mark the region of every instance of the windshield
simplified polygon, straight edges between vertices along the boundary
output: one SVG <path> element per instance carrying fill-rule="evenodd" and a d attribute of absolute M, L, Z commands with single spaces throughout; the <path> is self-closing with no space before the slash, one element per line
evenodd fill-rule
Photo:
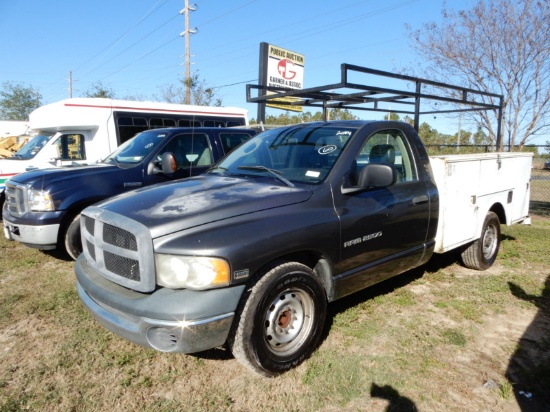
<path fill-rule="evenodd" d="M 165 131 L 151 130 L 140 133 L 133 138 L 127 141 L 120 146 L 102 162 L 108 162 L 113 161 L 118 164 L 123 163 L 136 164 L 140 162 L 160 144 L 164 141 L 168 133 Z"/>
<path fill-rule="evenodd" d="M 295 183 L 317 184 L 322 182 L 331 170 L 350 137 L 358 129 L 351 127 L 343 127 L 314 124 L 278 128 L 265 132 L 245 143 L 231 153 L 211 170 L 210 173 L 270 176 L 284 182 Z"/>
<path fill-rule="evenodd" d="M 13 159 L 21 159 L 25 160 L 34 158 L 38 152 L 42 149 L 51 138 L 51 135 L 37 135 L 28 142 L 18 151 L 14 154 Z"/>

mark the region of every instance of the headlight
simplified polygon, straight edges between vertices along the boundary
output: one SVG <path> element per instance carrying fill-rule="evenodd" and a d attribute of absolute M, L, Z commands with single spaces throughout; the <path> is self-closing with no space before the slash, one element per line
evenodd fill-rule
<path fill-rule="evenodd" d="M 229 263 L 222 259 L 210 257 L 195 257 L 159 254 L 155 254 L 155 258 L 157 277 L 157 282 L 159 285 L 171 288 L 206 289 L 225 286 L 229 285 L 230 275 Z"/>
<path fill-rule="evenodd" d="M 36 190 L 30 189 L 28 193 L 28 202 L 29 210 L 34 211 L 55 211 L 54 207 L 53 202 L 48 191 Z"/>

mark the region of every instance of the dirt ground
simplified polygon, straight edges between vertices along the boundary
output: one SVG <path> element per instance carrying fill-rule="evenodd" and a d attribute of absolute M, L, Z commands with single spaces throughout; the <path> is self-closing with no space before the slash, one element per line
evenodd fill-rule
<path fill-rule="evenodd" d="M 359 411 L 550 411 L 550 263 L 536 264 L 510 269 L 499 262 L 483 273 L 466 269 L 453 262 L 435 262 L 436 276 L 424 271 L 406 274 L 330 305 L 326 336 L 313 356 L 293 371 L 273 379 L 260 378 L 243 368 L 224 347 L 196 355 L 170 355 L 142 349 L 104 330 L 83 310 L 76 294 L 72 262 L 61 261 L 20 246 L 8 251 L 29 260 L 24 266 L 4 271 L 0 278 L 2 308 L 11 308 L 11 314 L 3 313 L 0 334 L 0 411 L 35 410 L 105 410 L 288 411 L 354 412 Z M 501 311 L 486 311 L 479 317 L 453 317 L 440 301 L 446 289 L 451 290 L 461 281 L 475 280 L 481 277 L 501 277 L 511 272 L 516 276 L 530 276 L 534 284 L 545 285 L 541 293 L 531 293 L 512 281 L 499 286 L 511 304 Z M 442 344 L 436 330 L 464 330 L 465 342 L 454 345 Z M 402 309 L 395 302 L 397 294 L 413 301 Z M 362 334 L 371 324 L 380 329 L 365 339 Z M 352 332 L 346 329 L 344 319 L 353 311 Z M 430 365 L 414 364 L 415 360 L 425 357 Z M 399 336 L 410 330 L 411 337 Z M 42 301 L 30 299 L 36 294 Z"/>

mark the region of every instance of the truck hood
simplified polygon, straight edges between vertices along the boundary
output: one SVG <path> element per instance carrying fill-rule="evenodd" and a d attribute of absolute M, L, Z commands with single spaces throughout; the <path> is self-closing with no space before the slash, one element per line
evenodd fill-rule
<path fill-rule="evenodd" d="M 11 180 L 20 184 L 30 184 L 35 189 L 46 189 L 52 184 L 62 181 L 66 184 L 70 179 L 74 180 L 77 186 L 82 184 L 81 179 L 86 179 L 86 177 L 93 175 L 95 181 L 100 180 L 97 178 L 99 174 L 108 174 L 113 172 L 119 170 L 116 166 L 108 164 L 97 164 L 99 165 L 79 166 L 36 170 L 23 173 L 12 177 Z"/>
<path fill-rule="evenodd" d="M 314 191 L 308 189 L 284 186 L 268 178 L 227 177 L 212 175 L 204 175 L 158 185 L 132 191 L 107 200 L 96 205 L 140 222 L 149 229 L 153 238 L 162 236 L 189 228 L 237 216 L 307 201 Z"/>

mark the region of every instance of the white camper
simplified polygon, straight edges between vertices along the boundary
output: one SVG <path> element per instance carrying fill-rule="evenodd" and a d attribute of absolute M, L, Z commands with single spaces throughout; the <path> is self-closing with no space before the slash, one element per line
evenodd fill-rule
<path fill-rule="evenodd" d="M 248 125 L 247 110 L 233 107 L 211 107 L 149 102 L 126 101 L 97 98 L 72 98 L 40 107 L 30 114 L 29 125 L 37 134 L 11 158 L 0 160 L 0 192 L 4 190 L 6 180 L 15 175 L 29 170 L 92 163 L 107 156 L 120 144 L 142 131 L 155 128 L 180 126 L 185 127 L 227 127 Z"/>
<path fill-rule="evenodd" d="M 16 121 L 0 120 L 0 139 L 8 137 L 15 137 L 23 135 L 27 135 L 29 131 L 29 121 Z"/>

